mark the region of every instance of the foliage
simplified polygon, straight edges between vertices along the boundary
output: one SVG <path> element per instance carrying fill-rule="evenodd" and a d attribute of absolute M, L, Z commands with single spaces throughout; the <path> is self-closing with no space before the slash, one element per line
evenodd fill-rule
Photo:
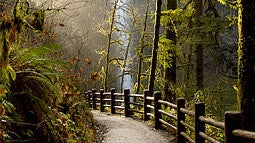
<path fill-rule="evenodd" d="M 237 5 L 238 7 L 237 2 L 238 1 L 224 0 L 218 0 L 218 3 L 219 1 L 222 5 L 226 5 L 230 7 L 230 8 L 237 9 Z"/>
<path fill-rule="evenodd" d="M 220 17 L 217 7 L 214 6 L 211 0 L 204 2 L 205 15 L 209 13 L 214 13 L 214 15 L 204 16 L 200 17 L 201 26 L 197 28 L 193 26 L 194 20 L 194 11 L 192 3 L 188 3 L 184 8 L 179 8 L 175 10 L 162 11 L 162 17 L 161 22 L 164 27 L 167 23 L 171 23 L 174 25 L 173 29 L 177 35 L 177 44 L 175 45 L 162 36 L 159 42 L 160 45 L 159 56 L 158 60 L 160 64 L 158 67 L 158 76 L 157 80 L 159 89 L 163 89 L 163 81 L 162 68 L 172 66 L 168 64 L 170 63 L 165 63 L 164 58 L 167 57 L 171 62 L 171 55 L 166 55 L 166 50 L 172 50 L 176 52 L 178 73 L 177 74 L 178 84 L 173 92 L 177 93 L 177 97 L 185 97 L 188 101 L 197 100 L 211 102 L 212 100 L 208 99 L 207 93 L 212 96 L 211 90 L 215 89 L 215 87 L 218 81 L 213 81 L 214 83 L 212 85 L 212 78 L 223 79 L 227 81 L 220 84 L 222 88 L 218 88 L 219 92 L 224 91 L 223 86 L 230 90 L 223 93 L 232 99 L 236 99 L 229 96 L 231 89 L 228 84 L 232 83 L 231 79 L 226 79 L 217 74 L 217 77 L 207 76 L 205 79 L 205 91 L 195 91 L 194 86 L 195 74 L 194 70 L 195 62 L 195 51 L 194 46 L 197 44 L 202 44 L 207 48 L 204 48 L 206 59 L 204 63 L 206 65 L 205 70 L 205 75 L 210 74 L 211 69 L 207 70 L 208 66 L 206 64 L 212 61 L 207 61 L 208 57 L 217 53 L 208 53 L 208 51 L 213 52 L 221 43 L 218 41 L 220 33 L 224 33 L 234 24 L 236 18 L 224 17 Z M 203 34 L 203 39 L 199 38 L 196 36 L 198 32 Z M 230 109 L 227 101 L 223 103 L 228 105 L 226 108 Z M 181 5 L 182 1 L 178 4 Z M 231 104 L 233 103 L 231 99 Z"/>
<path fill-rule="evenodd" d="M 225 134 L 224 130 L 210 125 L 206 124 L 206 131 L 207 131 L 206 133 L 212 137 L 218 140 L 219 141 L 224 142 Z M 212 116 L 214 115 L 208 114 L 207 113 L 207 118 L 211 118 L 214 119 L 217 117 Z"/>
<path fill-rule="evenodd" d="M 54 60 L 60 57 L 61 46 L 54 44 L 55 37 L 48 33 L 44 26 L 45 22 L 44 20 L 45 16 L 44 10 L 32 10 L 28 1 L 24 0 L 16 0 L 13 5 L 9 5 L 1 3 L 2 8 L 0 20 L 1 24 L 0 53 L 0 136 L 0 142 L 24 142 L 22 141 L 36 142 L 93 142 L 94 138 L 94 133 L 91 127 L 93 126 L 92 116 L 84 99 L 80 98 L 78 99 L 73 97 L 81 97 L 80 93 L 72 91 L 68 93 L 70 95 L 65 94 L 61 86 L 63 84 L 69 87 L 74 87 L 73 83 L 66 80 L 62 70 L 69 67 L 64 61 Z M 68 106 L 64 113 L 62 104 Z M 49 36 L 53 39 L 48 39 Z M 66 105 L 67 101 L 70 104 Z"/>
<path fill-rule="evenodd" d="M 171 67 L 171 65 L 172 67 L 171 62 L 169 63 L 165 61 L 167 60 L 164 60 L 165 58 L 170 60 L 169 61 L 173 60 L 172 59 L 172 56 L 174 55 L 168 54 L 167 55 L 167 51 L 171 50 L 175 51 L 177 50 L 176 45 L 172 42 L 174 41 L 169 40 L 164 37 L 161 37 L 160 40 L 159 44 L 160 46 L 158 61 L 164 68 Z"/>

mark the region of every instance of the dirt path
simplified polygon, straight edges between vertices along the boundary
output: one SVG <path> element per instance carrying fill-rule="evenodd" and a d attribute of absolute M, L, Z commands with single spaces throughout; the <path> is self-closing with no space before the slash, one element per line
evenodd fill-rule
<path fill-rule="evenodd" d="M 164 131 L 160 130 L 155 130 L 152 126 L 147 124 L 140 121 L 137 121 L 131 118 L 125 118 L 124 116 L 116 115 L 108 115 L 105 113 L 101 113 L 98 111 L 93 110 L 92 112 L 94 116 L 94 119 L 99 123 L 102 128 L 103 126 L 106 132 L 103 136 L 104 136 L 103 143 L 175 143 L 172 141 L 175 137 Z"/>

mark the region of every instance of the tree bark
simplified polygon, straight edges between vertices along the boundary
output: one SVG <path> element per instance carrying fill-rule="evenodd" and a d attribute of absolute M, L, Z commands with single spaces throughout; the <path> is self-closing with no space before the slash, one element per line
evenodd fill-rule
<path fill-rule="evenodd" d="M 141 44 L 140 50 L 139 53 L 139 59 L 138 68 L 137 83 L 137 90 L 134 92 L 137 94 L 139 93 L 141 86 L 141 77 L 142 67 L 143 57 L 144 57 L 143 53 L 145 46 L 145 39 L 146 33 L 145 35 L 147 28 L 147 21 L 149 8 L 150 2 L 150 0 L 147 0 L 146 10 L 144 20 L 144 25 L 143 30 L 141 34 L 140 44 Z"/>
<path fill-rule="evenodd" d="M 173 91 L 174 86 L 176 83 L 176 49 L 174 48 L 172 48 L 166 51 L 168 55 L 172 55 L 171 58 L 172 59 L 165 58 L 165 60 L 170 66 L 165 67 L 164 72 L 164 88 L 163 95 L 166 101 L 167 100 L 173 102 L 175 101 L 176 97 L 175 98 L 175 94 Z M 166 38 L 170 40 L 171 40 L 172 44 L 176 45 L 176 38 L 177 40 L 176 34 L 173 23 L 169 22 L 166 27 Z M 167 0 L 166 2 L 167 10 L 175 10 L 177 7 L 177 1 L 175 0 Z"/>
<path fill-rule="evenodd" d="M 196 52 L 195 50 L 196 58 L 196 85 L 197 91 L 203 89 L 203 57 L 203 45 L 199 43 L 196 43 Z M 201 26 L 201 22 L 200 19 L 203 14 L 203 1 L 201 0 L 194 0 L 194 6 L 195 14 L 194 12 L 195 23 L 195 27 L 199 28 Z M 202 33 L 200 31 L 196 31 L 197 39 L 198 37 L 199 41 L 202 40 Z"/>
<path fill-rule="evenodd" d="M 255 1 L 253 0 L 238 0 L 238 6 L 239 4 L 238 13 L 238 30 L 239 34 L 238 49 L 238 102 L 240 111 L 243 112 L 244 125 L 245 129 L 253 131 L 255 131 L 255 12 L 254 14 L 255 8 Z"/>
<path fill-rule="evenodd" d="M 110 30 L 108 36 L 107 54 L 106 57 L 106 66 L 105 73 L 104 84 L 103 82 L 104 86 L 104 90 L 107 91 L 109 90 L 107 90 L 108 88 L 108 83 L 107 85 L 109 71 L 110 59 L 110 51 L 112 39 L 112 36 L 114 28 L 115 14 L 117 9 L 117 5 L 119 1 L 120 0 L 115 0 L 114 2 L 114 6 L 112 14 L 110 20 Z"/>
<path fill-rule="evenodd" d="M 159 33 L 160 24 L 161 10 L 162 0 L 157 0 L 156 3 L 156 13 L 155 22 L 154 33 L 153 46 L 152 57 L 151 66 L 151 70 L 149 82 L 149 95 L 152 96 L 154 87 L 155 75 L 155 73 L 157 65 L 157 53 L 158 49 Z"/>

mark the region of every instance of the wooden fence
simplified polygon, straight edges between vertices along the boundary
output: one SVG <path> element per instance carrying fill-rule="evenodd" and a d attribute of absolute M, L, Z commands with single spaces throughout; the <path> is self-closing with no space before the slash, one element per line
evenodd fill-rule
<path fill-rule="evenodd" d="M 111 92 L 105 92 L 101 88 L 100 93 L 93 89 L 86 92 L 86 99 L 94 110 L 99 108 L 101 112 L 105 112 L 105 108 L 108 107 L 110 110 L 111 114 L 122 113 L 127 117 L 131 117 L 134 113 L 138 113 L 142 116 L 144 121 L 148 121 L 150 118 L 154 120 L 155 129 L 162 129 L 164 126 L 172 129 L 176 131 L 177 135 L 177 143 L 184 143 L 188 142 L 193 143 L 203 143 L 207 142 L 218 143 L 222 142 L 231 143 L 255 143 L 255 132 L 243 130 L 242 121 L 242 113 L 235 111 L 227 111 L 225 114 L 225 118 L 224 122 L 222 122 L 206 117 L 205 110 L 205 103 L 201 102 L 195 104 L 194 110 L 189 110 L 185 108 L 185 99 L 181 98 L 177 99 L 177 105 L 161 99 L 161 92 L 154 92 L 154 95 L 149 95 L 149 91 L 145 90 L 143 94 L 131 94 L 129 89 L 124 90 L 124 93 L 116 93 L 114 88 L 109 91 Z M 224 133 L 224 140 L 218 140 L 209 135 L 208 131 L 206 126 L 209 125 L 219 129 Z M 174 111 L 174 113 L 170 113 L 169 110 Z M 171 123 L 168 121 L 174 121 Z"/>

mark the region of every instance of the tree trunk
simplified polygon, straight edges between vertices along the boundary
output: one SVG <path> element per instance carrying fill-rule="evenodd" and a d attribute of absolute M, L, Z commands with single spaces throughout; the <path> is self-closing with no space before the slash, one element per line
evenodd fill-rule
<path fill-rule="evenodd" d="M 141 80 L 142 64 L 144 55 L 143 54 L 144 49 L 145 45 L 145 36 L 147 35 L 145 35 L 147 28 L 147 21 L 149 8 L 150 2 L 150 0 L 147 0 L 146 10 L 144 20 L 144 25 L 143 30 L 141 34 L 140 45 L 141 43 L 139 54 L 138 52 L 139 56 L 138 70 L 137 81 L 137 90 L 134 92 L 137 94 L 139 93 L 141 86 Z"/>
<path fill-rule="evenodd" d="M 165 67 L 164 72 L 164 88 L 163 95 L 166 101 L 167 100 L 173 102 L 174 102 L 176 98 L 175 96 L 175 92 L 173 92 L 174 85 L 176 84 L 176 49 L 174 48 L 170 48 L 172 49 L 167 50 L 167 54 L 169 55 L 173 55 L 171 57 L 171 59 L 165 58 L 166 63 L 169 63 L 170 66 Z M 174 29 L 174 25 L 173 24 L 169 22 L 166 27 L 166 38 L 170 40 L 171 40 L 172 44 L 176 45 L 176 33 Z M 167 0 L 166 2 L 167 10 L 175 10 L 177 7 L 177 1 L 175 0 Z"/>
<path fill-rule="evenodd" d="M 196 52 L 195 50 L 196 56 L 196 85 L 197 91 L 203 89 L 203 45 L 199 43 L 196 43 Z M 195 14 L 194 12 L 195 23 L 195 27 L 199 28 L 201 25 L 200 17 L 202 16 L 203 12 L 202 8 L 203 6 L 203 1 L 201 0 L 194 0 L 194 6 Z M 202 33 L 200 31 L 196 31 L 196 37 L 200 42 L 202 39 Z"/>
<path fill-rule="evenodd" d="M 255 8 L 255 1 L 253 0 L 238 0 L 239 9 L 238 10 L 238 29 L 239 33 L 238 50 L 238 98 L 239 108 L 242 113 L 243 111 L 244 119 L 244 125 L 245 129 L 255 131 L 255 73 L 254 69 L 255 65 L 255 12 L 254 14 Z"/>
<path fill-rule="evenodd" d="M 107 91 L 109 90 L 107 90 L 108 88 L 108 83 L 107 85 L 109 71 L 110 59 L 110 51 L 112 39 L 112 36 L 114 28 L 115 14 L 117 9 L 117 5 L 119 1 L 120 0 L 115 0 L 114 2 L 114 6 L 112 14 L 110 20 L 110 30 L 108 36 L 108 40 L 106 60 L 106 67 L 105 71 L 104 84 L 103 82 L 104 86 L 104 90 Z"/>
<path fill-rule="evenodd" d="M 153 46 L 152 57 L 151 66 L 151 70 L 149 82 L 149 95 L 152 96 L 154 87 L 155 75 L 155 73 L 157 65 L 157 52 L 159 45 L 158 47 L 159 36 L 160 20 L 161 14 L 161 10 L 162 0 L 157 0 L 156 3 L 156 13 L 155 22 L 154 33 Z"/>

